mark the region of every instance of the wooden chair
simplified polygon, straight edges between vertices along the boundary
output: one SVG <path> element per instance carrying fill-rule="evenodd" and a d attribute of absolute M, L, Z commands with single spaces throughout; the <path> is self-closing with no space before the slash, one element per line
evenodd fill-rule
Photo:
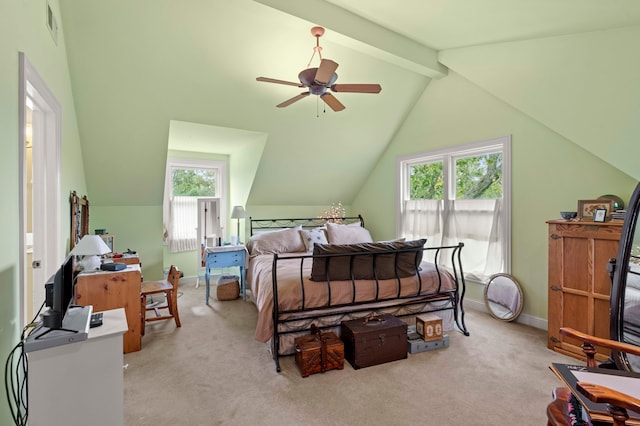
<path fill-rule="evenodd" d="M 179 279 L 181 274 L 180 270 L 176 266 L 172 265 L 165 280 L 153 281 L 146 281 L 141 284 L 141 304 L 143 316 L 142 319 L 142 335 L 144 335 L 146 322 L 164 320 L 174 318 L 177 327 L 181 327 L 178 310 L 177 301 Z M 147 306 L 147 297 L 156 294 L 165 294 L 165 301 L 159 305 Z M 146 311 L 154 311 L 155 316 L 147 318 Z M 163 316 L 159 310 L 167 309 L 169 311 Z"/>
<path fill-rule="evenodd" d="M 631 396 L 603 386 L 578 381 L 577 389 L 589 399 L 594 402 L 608 404 L 609 414 L 612 418 L 611 422 L 615 426 L 624 426 L 629 418 L 627 410 L 640 412 L 640 400 Z M 595 356 L 596 351 L 595 346 L 630 354 L 640 356 L 640 347 L 620 342 L 589 335 L 570 328 L 560 328 L 560 334 L 583 341 L 582 349 L 587 359 L 587 367 L 597 367 Z M 570 390 L 566 388 L 557 388 L 555 392 L 556 398 L 547 408 L 548 425 L 555 426 L 572 425 L 569 417 L 567 408 L 570 395 Z"/>

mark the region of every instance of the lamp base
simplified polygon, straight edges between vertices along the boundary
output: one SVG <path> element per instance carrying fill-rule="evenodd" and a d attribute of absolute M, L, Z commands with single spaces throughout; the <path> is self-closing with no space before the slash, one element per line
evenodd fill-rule
<path fill-rule="evenodd" d="M 101 260 L 99 256 L 95 255 L 88 256 L 84 256 L 80 262 L 79 261 L 79 266 L 85 271 L 92 271 L 99 270 L 101 265 Z"/>

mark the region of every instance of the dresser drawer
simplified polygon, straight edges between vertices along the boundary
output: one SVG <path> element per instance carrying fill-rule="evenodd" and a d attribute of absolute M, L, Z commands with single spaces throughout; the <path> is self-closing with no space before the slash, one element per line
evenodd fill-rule
<path fill-rule="evenodd" d="M 206 260 L 206 264 L 207 268 L 216 268 L 236 266 L 245 266 L 245 256 L 244 251 L 231 251 L 229 252 L 208 253 Z"/>

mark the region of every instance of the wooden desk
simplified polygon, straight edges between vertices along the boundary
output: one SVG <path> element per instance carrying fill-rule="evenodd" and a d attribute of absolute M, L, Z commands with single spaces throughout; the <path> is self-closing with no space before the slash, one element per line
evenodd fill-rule
<path fill-rule="evenodd" d="M 123 336 L 123 345 L 124 353 L 139 351 L 141 347 L 141 287 L 142 276 L 139 265 L 128 265 L 126 270 L 118 271 L 104 271 L 80 273 L 77 278 L 75 293 L 75 303 L 84 306 L 92 305 L 94 313 L 117 308 L 125 308 L 128 326 L 128 330 Z"/>
<path fill-rule="evenodd" d="M 104 312 L 103 325 L 89 330 L 89 335 L 87 340 L 29 352 L 28 393 L 29 425 L 70 425 L 115 426 L 124 424 L 124 402 L 122 333 L 128 329 L 124 310 L 120 308 Z"/>

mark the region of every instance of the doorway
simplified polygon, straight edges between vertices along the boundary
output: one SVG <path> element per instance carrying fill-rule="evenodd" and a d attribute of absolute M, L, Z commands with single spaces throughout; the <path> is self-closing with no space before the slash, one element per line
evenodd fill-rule
<path fill-rule="evenodd" d="M 20 230 L 22 237 L 20 243 L 20 282 L 23 283 L 20 291 L 22 324 L 25 325 L 33 319 L 44 302 L 45 298 L 44 284 L 62 262 L 61 252 L 60 189 L 61 137 L 61 105 L 23 52 L 19 52 L 19 114 L 20 214 Z"/>

